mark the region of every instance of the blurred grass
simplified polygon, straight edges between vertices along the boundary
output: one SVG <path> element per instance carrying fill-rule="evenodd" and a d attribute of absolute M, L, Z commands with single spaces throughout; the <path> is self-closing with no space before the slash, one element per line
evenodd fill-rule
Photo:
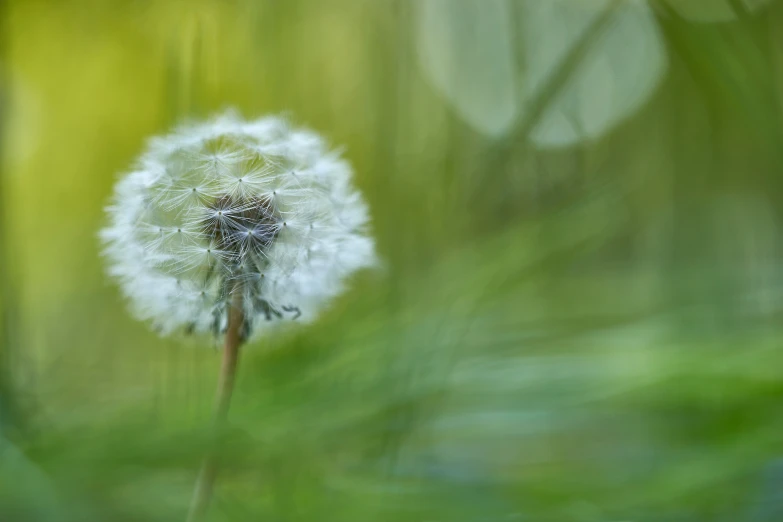
<path fill-rule="evenodd" d="M 542 521 L 779 521 L 783 502 L 777 489 L 783 415 L 780 338 L 781 278 L 781 73 L 783 66 L 783 3 L 721 24 L 697 24 L 656 3 L 656 15 L 669 55 L 667 74 L 647 105 L 604 135 L 565 149 L 537 150 L 518 129 L 505 140 L 492 140 L 466 126 L 423 78 L 416 59 L 412 2 L 356 0 L 191 2 L 6 0 L 1 84 L 5 98 L 1 184 L 3 227 L 3 360 L 13 393 L 3 388 L 2 404 L 20 404 L 19 416 L 0 416 L 0 520 L 182 520 L 207 436 L 206 428 L 219 358 L 213 348 L 158 338 L 128 315 L 117 290 L 105 278 L 96 235 L 112 185 L 150 137 L 180 120 L 235 106 L 248 117 L 281 111 L 344 146 L 372 212 L 383 270 L 361 276 L 316 325 L 261 341 L 244 352 L 213 520 Z"/>

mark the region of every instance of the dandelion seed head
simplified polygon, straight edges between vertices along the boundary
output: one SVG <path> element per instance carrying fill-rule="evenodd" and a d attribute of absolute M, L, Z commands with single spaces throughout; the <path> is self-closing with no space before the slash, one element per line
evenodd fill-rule
<path fill-rule="evenodd" d="M 180 331 L 221 335 L 226 328 L 232 293 L 241 291 L 247 331 L 256 336 L 269 323 L 293 319 L 312 320 L 329 300 L 341 292 L 348 275 L 375 262 L 374 243 L 367 233 L 368 211 L 359 193 L 351 186 L 351 167 L 314 132 L 291 128 L 285 121 L 272 116 L 247 123 L 231 112 L 204 123 L 184 125 L 166 136 L 152 138 L 134 170 L 117 182 L 111 204 L 107 208 L 108 224 L 101 232 L 109 274 L 118 280 L 137 317 L 153 322 L 162 335 Z"/>

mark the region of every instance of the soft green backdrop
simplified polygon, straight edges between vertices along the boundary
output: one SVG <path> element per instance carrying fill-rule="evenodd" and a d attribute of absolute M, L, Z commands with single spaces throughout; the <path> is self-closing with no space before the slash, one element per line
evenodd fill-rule
<path fill-rule="evenodd" d="M 783 353 L 781 349 L 783 190 L 783 2 L 676 1 L 654 4 L 648 19 L 660 43 L 661 72 L 650 85 L 637 85 L 610 62 L 597 77 L 597 104 L 643 88 L 643 100 L 606 129 L 565 147 L 543 147 L 527 138 L 536 118 L 579 73 L 579 53 L 552 65 L 558 75 L 534 100 L 516 100 L 533 115 L 501 124 L 506 80 L 497 53 L 477 54 L 472 21 L 487 23 L 481 36 L 499 49 L 510 34 L 515 77 L 522 82 L 538 41 L 522 50 L 524 24 L 497 27 L 485 19 L 496 8 L 522 18 L 539 0 L 487 0 L 470 14 L 432 0 L 427 26 L 416 0 L 51 1 L 5 0 L 2 6 L 0 85 L 4 101 L 0 182 L 0 297 L 4 320 L 0 327 L 0 521 L 183 521 L 204 445 L 220 354 L 211 345 L 160 339 L 128 315 L 116 287 L 106 279 L 96 235 L 112 185 L 143 147 L 144 140 L 181 120 L 236 106 L 247 118 L 275 112 L 322 132 L 355 165 L 357 183 L 370 204 L 382 268 L 356 276 L 350 290 L 313 325 L 245 347 L 212 517 L 216 521 L 562 521 L 567 522 L 770 521 L 783 520 Z M 451 85 L 436 71 L 443 41 L 458 49 L 455 68 L 474 61 L 482 78 L 460 69 Z M 616 2 L 566 0 L 574 12 Z M 473 80 L 500 95 L 460 91 Z M 616 87 L 603 98 L 602 80 Z"/>

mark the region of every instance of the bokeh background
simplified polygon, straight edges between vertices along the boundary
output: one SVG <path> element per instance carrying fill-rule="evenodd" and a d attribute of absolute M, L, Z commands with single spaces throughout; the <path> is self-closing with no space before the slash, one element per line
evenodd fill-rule
<path fill-rule="evenodd" d="M 210 521 L 558 522 L 783 521 L 783 242 L 783 2 L 775 0 L 92 0 L 3 0 L 0 4 L 0 89 L 2 117 L 0 203 L 0 521 L 183 521 L 199 465 L 208 442 L 210 409 L 221 354 L 210 343 L 160 338 L 128 315 L 118 290 L 105 276 L 97 234 L 114 181 L 132 165 L 147 138 L 183 121 L 234 106 L 248 118 L 279 112 L 324 134 L 355 165 L 356 182 L 370 204 L 382 268 L 355 276 L 350 289 L 313 325 L 268 337 L 244 349 Z"/>

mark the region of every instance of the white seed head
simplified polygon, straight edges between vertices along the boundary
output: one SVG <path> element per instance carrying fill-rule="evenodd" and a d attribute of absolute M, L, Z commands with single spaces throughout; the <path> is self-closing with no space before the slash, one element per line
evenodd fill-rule
<path fill-rule="evenodd" d="M 359 193 L 351 186 L 351 168 L 313 132 L 290 128 L 284 120 L 270 117 L 246 123 L 230 111 L 206 123 L 185 125 L 168 135 L 151 139 L 135 170 L 117 182 L 111 206 L 107 207 L 109 225 L 101 231 L 111 275 L 118 279 L 137 316 L 152 321 L 163 335 L 177 331 L 222 334 L 226 328 L 229 306 L 235 292 L 241 292 L 247 337 L 260 333 L 267 322 L 290 319 L 312 320 L 323 305 L 342 290 L 346 276 L 375 262 L 374 244 L 365 232 L 369 213 Z"/>

